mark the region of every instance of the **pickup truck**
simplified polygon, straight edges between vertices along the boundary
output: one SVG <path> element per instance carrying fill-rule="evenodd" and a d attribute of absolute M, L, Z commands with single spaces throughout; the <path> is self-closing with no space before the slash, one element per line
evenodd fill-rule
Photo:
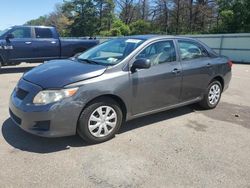
<path fill-rule="evenodd" d="M 55 27 L 39 26 L 14 26 L 5 30 L 0 33 L 0 66 L 12 65 L 16 65 L 22 62 L 33 63 L 37 62 L 41 62 L 54 59 L 63 59 L 71 57 L 78 53 L 82 52 L 100 43 L 98 40 L 86 39 L 64 39 L 60 37 Z"/>

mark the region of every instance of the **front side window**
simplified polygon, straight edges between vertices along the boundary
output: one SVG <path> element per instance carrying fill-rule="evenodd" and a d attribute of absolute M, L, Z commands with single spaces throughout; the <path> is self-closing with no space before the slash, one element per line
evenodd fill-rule
<path fill-rule="evenodd" d="M 184 60 L 190 60 L 204 57 L 208 57 L 208 55 L 205 49 L 203 48 L 199 45 L 193 42 L 185 41 L 178 41 L 179 47 L 180 47 L 180 51 L 181 59 Z"/>
<path fill-rule="evenodd" d="M 134 50 L 144 42 L 144 40 L 136 39 L 118 38 L 120 39 L 114 39 L 103 43 L 85 52 L 77 57 L 78 60 L 88 60 L 99 64 L 108 65 L 113 65 L 117 64 L 123 60 L 126 57 Z"/>
<path fill-rule="evenodd" d="M 150 60 L 152 66 L 165 63 L 170 62 L 176 61 L 176 53 L 173 41 L 163 41 L 159 42 L 156 42 L 150 45 L 143 50 L 136 58 L 136 59 L 145 58 Z"/>
<path fill-rule="evenodd" d="M 26 27 L 22 27 L 24 28 L 20 28 L 12 29 L 14 30 L 9 33 L 13 34 L 14 38 L 20 39 L 25 38 L 31 38 L 31 32 L 30 28 Z"/>
<path fill-rule="evenodd" d="M 48 28 L 35 28 L 36 38 L 53 38 L 53 36 L 52 31 Z"/>
<path fill-rule="evenodd" d="M 13 28 L 9 28 L 7 29 L 6 29 L 2 31 L 0 31 L 0 35 L 2 38 L 5 34 L 6 35 L 7 32 Z"/>

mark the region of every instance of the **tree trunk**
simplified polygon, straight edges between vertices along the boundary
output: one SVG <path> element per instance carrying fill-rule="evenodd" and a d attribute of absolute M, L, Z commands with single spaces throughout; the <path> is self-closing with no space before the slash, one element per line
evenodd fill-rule
<path fill-rule="evenodd" d="M 189 9 L 189 32 L 193 33 L 192 32 L 192 28 L 193 20 L 193 0 L 190 0 Z"/>
<path fill-rule="evenodd" d="M 176 20 L 176 34 L 179 34 L 179 28 L 180 14 L 180 0 L 177 0 L 177 7 Z"/>

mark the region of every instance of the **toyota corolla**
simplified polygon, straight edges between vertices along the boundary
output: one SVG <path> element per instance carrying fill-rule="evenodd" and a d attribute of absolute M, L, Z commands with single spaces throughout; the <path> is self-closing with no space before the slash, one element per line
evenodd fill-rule
<path fill-rule="evenodd" d="M 231 77 L 231 69 L 232 63 L 225 57 L 221 57 L 201 42 L 190 38 L 171 36 L 157 36 L 148 35 L 144 36 L 133 36 L 114 39 L 103 43 L 73 58 L 64 60 L 52 60 L 37 67 L 24 74 L 18 83 L 11 96 L 9 108 L 11 118 L 22 129 L 33 134 L 46 137 L 58 137 L 78 134 L 86 141 L 90 143 L 98 143 L 106 141 L 115 136 L 123 122 L 131 119 L 190 104 L 197 103 L 206 109 L 212 109 L 216 107 L 220 100 L 222 92 L 228 88 Z"/>

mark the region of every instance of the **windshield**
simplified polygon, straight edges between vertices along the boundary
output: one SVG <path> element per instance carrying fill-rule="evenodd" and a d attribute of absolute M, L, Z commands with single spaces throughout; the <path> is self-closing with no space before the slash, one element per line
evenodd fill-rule
<path fill-rule="evenodd" d="M 9 28 L 7 29 L 6 29 L 2 31 L 0 31 L 0 36 L 4 35 L 5 33 L 11 29 L 13 28 Z"/>
<path fill-rule="evenodd" d="M 118 39 L 114 39 L 103 43 L 85 52 L 77 57 L 78 60 L 83 60 L 91 62 L 91 61 L 97 63 L 95 64 L 110 65 L 115 65 L 119 63 L 120 62 L 134 50 L 144 42 L 144 40 L 136 39 L 120 38 Z"/>

